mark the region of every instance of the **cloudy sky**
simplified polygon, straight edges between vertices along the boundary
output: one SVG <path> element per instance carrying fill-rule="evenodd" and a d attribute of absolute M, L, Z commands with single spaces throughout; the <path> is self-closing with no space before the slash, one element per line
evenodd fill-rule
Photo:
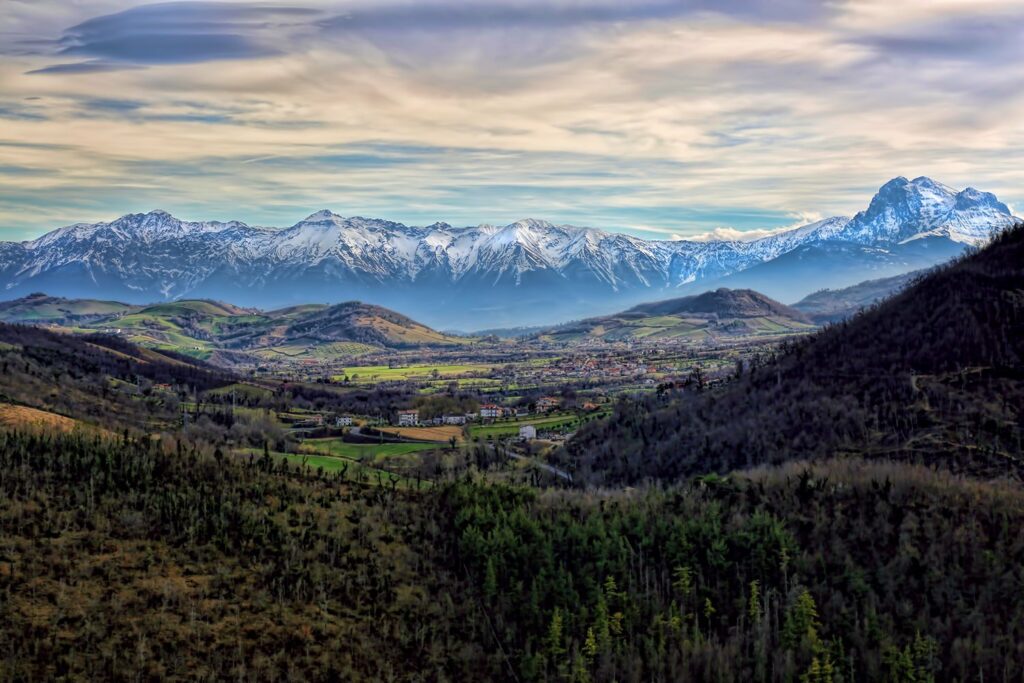
<path fill-rule="evenodd" d="M 3 0 L 0 4 L 0 239 L 28 239 L 60 225 L 158 208 L 192 219 L 237 219 L 261 225 L 289 225 L 319 208 L 421 224 L 442 220 L 458 225 L 505 222 L 528 216 L 661 237 L 764 231 L 863 208 L 876 188 L 894 175 L 927 175 L 958 188 L 969 185 L 994 192 L 1021 212 L 1024 188 L 1024 5 L 1018 0 L 404 0 L 146 3 L 129 0 Z"/>

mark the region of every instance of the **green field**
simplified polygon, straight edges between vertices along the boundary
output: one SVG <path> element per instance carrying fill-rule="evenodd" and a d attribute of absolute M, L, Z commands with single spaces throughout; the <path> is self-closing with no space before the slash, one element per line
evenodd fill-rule
<path fill-rule="evenodd" d="M 438 444 L 424 443 L 394 443 L 374 444 L 348 443 L 339 438 L 325 438 L 321 439 L 309 439 L 302 442 L 303 449 L 331 456 L 356 459 L 362 461 L 374 461 L 380 458 L 392 456 L 400 456 L 439 448 Z"/>
<path fill-rule="evenodd" d="M 467 375 L 487 373 L 497 366 L 486 364 L 472 364 L 428 365 L 424 364 L 401 367 L 375 366 L 355 366 L 347 368 L 339 375 L 332 377 L 336 381 L 341 381 L 347 375 L 352 383 L 371 383 L 387 381 L 430 380 L 435 379 L 432 371 L 437 370 L 439 380 L 441 377 L 452 379 Z"/>
<path fill-rule="evenodd" d="M 269 454 L 276 459 L 282 459 L 294 465 L 306 465 L 314 470 L 321 468 L 325 474 L 333 474 L 345 470 L 345 478 L 350 481 L 360 481 L 375 486 L 378 482 L 378 476 L 382 478 L 382 483 L 387 486 L 392 480 L 396 481 L 399 488 L 410 488 L 416 485 L 414 480 L 404 476 L 345 458 L 330 456 L 284 453 L 273 451 Z M 249 448 L 237 450 L 238 455 L 261 457 L 263 453 L 261 449 Z M 423 486 L 429 486 L 430 482 L 423 482 Z"/>

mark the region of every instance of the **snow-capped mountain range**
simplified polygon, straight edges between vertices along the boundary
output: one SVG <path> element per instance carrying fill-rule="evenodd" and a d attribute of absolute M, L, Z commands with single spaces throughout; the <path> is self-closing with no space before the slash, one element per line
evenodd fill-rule
<path fill-rule="evenodd" d="M 628 303 L 679 295 L 718 286 L 743 273 L 769 272 L 763 290 L 791 301 L 822 287 L 845 286 L 864 279 L 906 272 L 947 258 L 969 245 L 979 244 L 1017 219 L 994 195 L 969 188 L 959 192 L 922 176 L 911 181 L 900 177 L 885 183 L 866 209 L 852 218 L 835 217 L 752 241 L 662 241 L 529 219 L 502 226 L 453 227 L 442 222 L 423 227 L 319 211 L 287 229 L 255 227 L 238 222 L 187 222 L 162 211 L 127 215 L 110 222 L 71 225 L 23 243 L 0 243 L 0 290 L 7 299 L 38 291 L 66 297 L 109 298 L 133 302 L 205 297 L 264 308 L 301 302 L 333 302 L 358 299 L 403 310 L 433 324 L 477 328 L 488 325 L 545 323 L 616 310 Z M 780 285 L 771 264 L 788 255 L 802 264 L 798 282 Z M 857 265 L 831 268 L 830 253 L 864 261 L 860 278 Z"/>

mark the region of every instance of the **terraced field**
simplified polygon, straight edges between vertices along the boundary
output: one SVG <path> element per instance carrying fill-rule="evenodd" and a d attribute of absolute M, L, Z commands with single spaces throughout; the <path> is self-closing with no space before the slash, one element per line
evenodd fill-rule
<path fill-rule="evenodd" d="M 366 354 L 380 351 L 379 347 L 369 344 L 357 342 L 331 342 L 319 344 L 312 341 L 305 343 L 296 343 L 265 348 L 255 351 L 254 355 L 270 360 L 285 358 L 290 359 L 303 359 L 332 360 L 358 357 Z"/>

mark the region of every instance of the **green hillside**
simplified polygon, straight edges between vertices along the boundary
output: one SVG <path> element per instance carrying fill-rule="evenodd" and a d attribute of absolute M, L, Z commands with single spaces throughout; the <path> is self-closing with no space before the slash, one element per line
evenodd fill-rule
<path fill-rule="evenodd" d="M 178 391 L 202 391 L 230 384 L 234 379 L 222 370 L 180 356 L 134 346 L 122 338 L 106 336 L 79 336 L 56 333 L 36 327 L 0 323 L 0 402 L 47 411 L 105 429 L 118 430 L 156 431 L 177 427 L 180 418 L 176 395 Z M 167 387 L 160 391 L 154 391 L 154 386 Z"/>
<path fill-rule="evenodd" d="M 48 296 L 44 294 L 33 294 L 21 299 L 0 302 L 0 320 L 15 323 L 44 323 L 64 324 L 84 320 L 106 319 L 118 315 L 138 310 L 141 307 L 117 302 L 86 299 L 75 300 Z"/>
<path fill-rule="evenodd" d="M 758 336 L 774 336 L 806 332 L 815 328 L 810 320 L 802 313 L 751 290 L 733 290 L 721 289 L 700 295 L 640 305 L 618 314 L 593 318 L 551 329 L 541 334 L 540 339 L 564 342 L 577 342 L 596 339 L 615 341 L 668 339 L 689 339 L 696 340 L 719 337 Z"/>
<path fill-rule="evenodd" d="M 157 304 L 143 308 L 140 312 L 145 314 L 164 317 L 171 316 L 191 316 L 196 315 L 204 317 L 222 317 L 243 316 L 251 312 L 232 305 L 214 301 L 204 300 L 183 300 L 167 303 Z"/>
<path fill-rule="evenodd" d="M 266 312 L 209 300 L 184 300 L 142 307 L 110 302 L 59 299 L 42 295 L 0 303 L 0 321 L 54 324 L 70 332 L 98 331 L 121 336 L 133 343 L 157 349 L 171 350 L 208 360 L 218 349 L 240 353 L 255 361 L 351 358 L 382 349 L 466 345 L 474 340 L 442 333 L 386 308 L 353 302 L 334 305 L 302 305 Z"/>

